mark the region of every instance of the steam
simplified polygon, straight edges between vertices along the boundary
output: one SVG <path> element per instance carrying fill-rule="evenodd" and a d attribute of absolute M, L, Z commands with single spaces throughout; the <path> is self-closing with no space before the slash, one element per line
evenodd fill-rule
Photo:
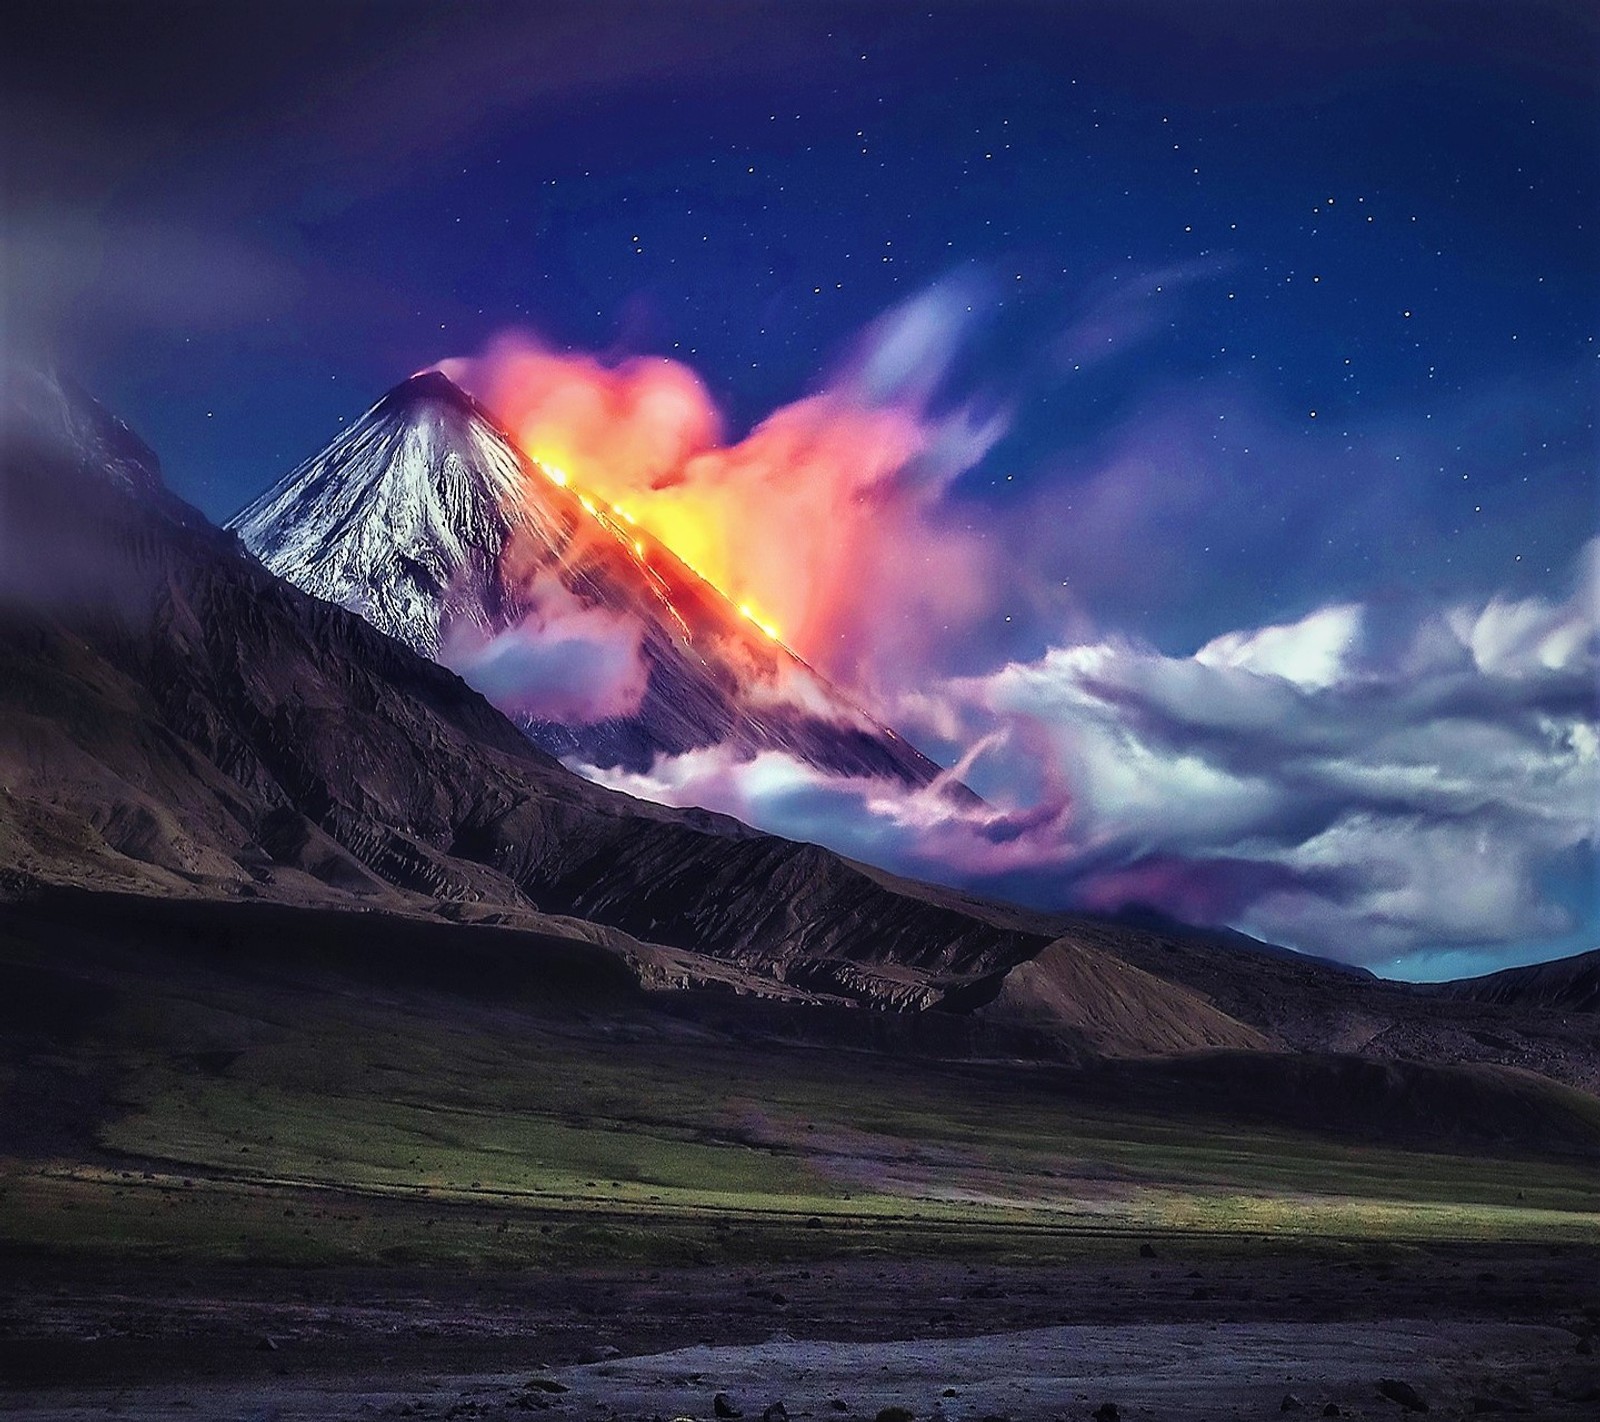
<path fill-rule="evenodd" d="M 1070 804 L 1064 800 L 1019 812 L 944 793 L 949 776 L 927 787 L 911 788 L 892 781 L 829 774 L 781 752 L 767 752 L 746 760 L 720 745 L 674 757 L 662 756 L 646 774 L 574 764 L 583 774 L 613 788 L 666 804 L 710 808 L 787 837 L 821 843 L 844 854 L 912 875 L 947 882 L 977 882 L 1007 873 L 1048 869 L 1071 855 Z"/>

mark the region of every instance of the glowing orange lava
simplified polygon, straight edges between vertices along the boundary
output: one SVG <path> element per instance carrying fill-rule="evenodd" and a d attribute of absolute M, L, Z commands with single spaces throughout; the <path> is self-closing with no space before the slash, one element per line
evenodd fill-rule
<path fill-rule="evenodd" d="M 605 508 L 573 480 L 565 467 L 546 455 L 535 453 L 529 456 L 532 463 L 550 482 L 575 494 L 580 507 L 627 547 L 640 562 L 647 562 L 649 549 L 644 538 L 632 536 L 635 529 L 644 527 L 632 512 L 617 503 Z M 686 557 L 674 541 L 655 528 L 644 528 L 657 544 L 737 610 L 738 614 L 773 642 L 784 645 L 777 625 L 755 609 L 748 600 L 736 601 L 719 582 Z M 663 586 L 656 589 L 687 634 L 688 628 L 671 604 Z M 675 522 L 678 528 L 688 530 L 688 522 Z"/>
<path fill-rule="evenodd" d="M 780 406 L 733 441 L 705 384 L 688 366 L 664 357 L 633 357 L 614 364 L 584 353 L 554 351 L 510 333 L 478 356 L 447 360 L 440 367 L 493 410 L 517 445 L 539 463 L 549 481 L 588 498 L 588 512 L 618 538 L 620 552 L 648 572 L 667 553 L 731 603 L 728 612 L 848 686 L 869 682 L 876 667 L 917 656 L 919 647 L 971 623 L 992 603 L 992 588 L 1004 582 L 1001 554 L 983 530 L 945 520 L 940 509 L 949 482 L 986 447 L 987 427 L 967 424 L 963 411 L 933 419 L 916 395 L 890 400 L 846 377 L 839 385 Z"/>

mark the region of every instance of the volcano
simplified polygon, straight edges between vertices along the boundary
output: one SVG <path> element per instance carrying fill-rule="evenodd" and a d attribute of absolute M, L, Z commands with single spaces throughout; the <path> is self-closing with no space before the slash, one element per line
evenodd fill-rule
<path fill-rule="evenodd" d="M 657 758 L 720 745 L 745 759 L 776 750 L 832 774 L 890 779 L 911 786 L 931 785 L 943 773 L 938 765 L 868 714 L 651 535 L 524 454 L 491 413 L 441 373 L 426 371 L 392 389 L 323 451 L 291 472 L 229 523 L 267 568 L 314 596 L 342 605 L 413 649 L 458 671 L 550 753 L 598 767 L 646 772 Z"/>
<path fill-rule="evenodd" d="M 1210 1072 L 1238 1099 L 1263 1097 L 1269 1087 L 1232 1053 L 1308 1052 L 1275 1089 L 1367 1119 L 1377 1098 L 1418 1105 L 1415 1074 L 1388 1070 L 1394 1061 L 1523 1065 L 1591 1090 L 1600 1079 L 1585 961 L 1444 994 L 1394 985 L 1231 934 L 1186 928 L 1155 916 L 1120 921 L 1030 911 L 907 880 L 712 813 L 637 801 L 578 776 L 536 746 L 459 677 L 347 610 L 283 581 L 165 487 L 154 455 L 120 419 L 57 381 L 5 378 L 0 392 L 0 1006 L 27 1000 L 6 967 L 7 933 L 26 920 L 42 935 L 39 962 L 53 961 L 88 933 L 132 945 L 186 946 L 203 970 L 300 971 L 324 954 L 392 990 L 419 980 L 473 992 L 657 993 L 765 1003 L 750 1021 L 780 1024 L 789 1008 L 824 1008 L 815 1040 L 879 1040 L 880 1025 L 845 1027 L 829 1014 L 847 1007 L 910 1015 L 925 1045 L 958 1040 L 989 1055 L 1102 1053 L 1138 1057 L 1226 1049 L 1211 1069 L 1183 1057 L 1180 1083 Z M 1529 1119 L 1517 1102 L 1475 1124 Z M 158 975 L 132 947 L 117 960 Z M 1355 1067 L 1329 1050 L 1384 1059 Z M 475 408 L 444 391 L 463 418 Z M 438 509 L 459 490 L 442 482 Z M 1147 1087 L 1164 1098 L 1174 1078 Z"/>

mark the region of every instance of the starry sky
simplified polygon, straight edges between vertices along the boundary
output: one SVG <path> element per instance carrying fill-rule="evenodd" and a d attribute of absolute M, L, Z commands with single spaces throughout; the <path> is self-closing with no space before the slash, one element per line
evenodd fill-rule
<path fill-rule="evenodd" d="M 220 521 L 317 448 L 400 378 L 512 331 L 605 362 L 666 355 L 695 370 L 735 440 L 779 408 L 828 386 L 875 330 L 935 303 L 930 408 L 961 408 L 996 432 L 941 492 L 942 516 L 1009 542 L 1015 573 L 919 665 L 882 678 L 877 701 L 946 757 L 993 726 L 1004 676 L 1116 711 L 1171 768 L 1200 759 L 1279 790 L 1278 807 L 1222 843 L 1164 841 L 1152 822 L 1117 821 L 1129 893 L 1417 976 L 1595 946 L 1592 565 L 1597 512 L 1595 400 L 1600 340 L 1600 26 L 1583 3 L 1258 3 L 716 4 L 331 4 L 60 5 L 13 22 L 3 68 L 6 345 L 57 359 L 158 448 L 172 487 Z M 1476 851 L 1521 864 L 1511 915 L 1427 915 L 1376 898 L 1375 848 L 1315 871 L 1339 879 L 1368 864 L 1367 889 L 1326 888 L 1340 914 L 1262 909 L 1261 864 L 1291 875 L 1334 824 L 1387 813 L 1386 836 L 1441 829 L 1484 808 Z M 1405 766 L 1489 765 L 1455 801 L 1329 809 L 1316 829 L 1283 829 L 1282 801 L 1353 793 L 1305 786 L 1306 747 L 1264 751 L 1257 717 L 1321 724 L 1325 757 L 1353 764 L 1386 695 L 1382 735 L 1436 738 Z M 1267 676 L 1262 628 L 1314 641 L 1359 607 L 1363 657 L 1288 677 L 1299 700 L 1184 725 L 1161 678 L 1189 676 L 1198 650 L 1236 637 L 1202 664 Z M 1473 713 L 1414 706 L 1425 630 L 1453 627 L 1483 685 Z M 1413 897 L 1443 894 L 1462 865 L 1444 852 L 1406 873 Z M 1244 858 L 1249 888 L 1195 898 L 1191 881 Z M 1525 761 L 1483 746 L 1513 723 L 1546 746 Z M 1487 630 L 1518 616 L 1547 641 L 1486 647 Z M 1036 867 L 990 885 L 1046 899 Z M 1117 673 L 1084 671 L 1084 648 L 1111 649 Z M 934 684 L 946 691 L 937 713 L 914 699 Z"/>

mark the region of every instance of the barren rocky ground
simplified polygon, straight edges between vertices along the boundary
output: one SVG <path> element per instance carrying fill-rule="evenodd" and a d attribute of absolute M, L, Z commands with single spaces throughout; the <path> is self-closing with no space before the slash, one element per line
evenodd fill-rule
<path fill-rule="evenodd" d="M 1592 1417 L 1600 1386 L 1592 1340 L 1600 1320 L 1600 1259 L 1587 1248 L 1244 1248 L 1164 1244 L 1152 1259 L 1133 1248 L 1050 1268 L 862 1260 L 797 1267 L 453 1275 L 440 1271 L 131 1268 L 13 1260 L 5 1273 L 1 1410 L 25 1418 L 149 1417 L 314 1418 L 513 1416 L 540 1410 L 555 1419 L 716 1417 L 733 1410 L 753 1420 L 780 1403 L 789 1418 L 872 1418 L 894 1406 L 923 1419 L 1092 1417 L 1109 1402 L 1122 1418 L 1234 1418 L 1289 1412 L 1374 1418 L 1404 1416 L 1402 1382 L 1439 1417 L 1494 1412 L 1556 1418 Z"/>

